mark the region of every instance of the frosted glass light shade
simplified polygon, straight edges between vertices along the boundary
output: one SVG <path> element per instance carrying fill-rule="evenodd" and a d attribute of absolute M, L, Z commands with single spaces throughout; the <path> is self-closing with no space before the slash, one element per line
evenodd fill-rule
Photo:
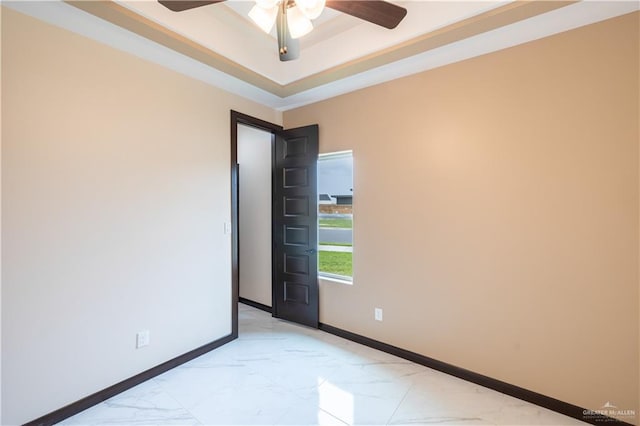
<path fill-rule="evenodd" d="M 287 22 L 290 34 L 293 39 L 299 38 L 309 33 L 313 28 L 311 21 L 304 15 L 298 6 L 294 6 L 287 9 L 286 13 L 287 17 Z"/>
<path fill-rule="evenodd" d="M 296 3 L 304 15 L 309 19 L 313 20 L 320 16 L 320 15 L 324 9 L 325 5 L 325 0 L 296 0 Z"/>
<path fill-rule="evenodd" d="M 270 33 L 276 19 L 278 11 L 278 7 L 279 6 L 275 5 L 270 8 L 264 8 L 257 4 L 251 9 L 248 15 L 261 29 L 267 33 Z"/>

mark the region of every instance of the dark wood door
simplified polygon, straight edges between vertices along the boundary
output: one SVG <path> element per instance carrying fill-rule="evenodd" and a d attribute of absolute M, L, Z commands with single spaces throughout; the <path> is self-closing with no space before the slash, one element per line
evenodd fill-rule
<path fill-rule="evenodd" d="M 317 169 L 318 147 L 318 125 L 304 127 L 276 132 L 275 147 L 273 206 L 273 258 L 274 266 L 273 289 L 273 316 L 317 328 L 319 321 L 319 297 L 317 271 Z"/>

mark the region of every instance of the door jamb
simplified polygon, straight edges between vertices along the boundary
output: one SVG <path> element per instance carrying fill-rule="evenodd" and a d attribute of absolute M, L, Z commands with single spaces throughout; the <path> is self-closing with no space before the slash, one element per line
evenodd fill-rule
<path fill-rule="evenodd" d="M 230 128 L 231 132 L 230 145 L 231 195 L 231 252 L 232 274 L 232 334 L 234 338 L 238 338 L 238 312 L 239 290 L 239 209 L 238 184 L 237 139 L 237 128 L 238 124 L 242 124 L 266 131 L 271 133 L 272 155 L 272 169 L 274 162 L 274 157 L 275 132 L 284 130 L 282 126 L 265 121 L 233 110 L 231 110 L 230 119 Z"/>

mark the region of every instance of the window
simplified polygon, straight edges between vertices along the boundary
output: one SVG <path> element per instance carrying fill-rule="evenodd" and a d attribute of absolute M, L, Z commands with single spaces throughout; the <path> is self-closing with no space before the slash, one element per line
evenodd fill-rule
<path fill-rule="evenodd" d="M 318 162 L 318 203 L 319 249 L 318 253 L 319 277 L 324 278 L 352 282 L 353 226 L 353 212 L 352 208 L 353 192 L 353 159 L 351 151 L 340 152 L 320 155 Z"/>

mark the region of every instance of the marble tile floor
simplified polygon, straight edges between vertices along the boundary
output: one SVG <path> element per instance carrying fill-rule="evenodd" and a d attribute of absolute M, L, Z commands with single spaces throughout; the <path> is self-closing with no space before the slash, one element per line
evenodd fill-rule
<path fill-rule="evenodd" d="M 240 334 L 237 340 L 152 379 L 62 422 L 66 425 L 314 425 L 318 424 L 339 425 L 349 424 L 374 425 L 569 425 L 585 423 L 373 349 L 318 331 L 274 319 L 265 312 L 240 304 L 239 311 Z"/>

